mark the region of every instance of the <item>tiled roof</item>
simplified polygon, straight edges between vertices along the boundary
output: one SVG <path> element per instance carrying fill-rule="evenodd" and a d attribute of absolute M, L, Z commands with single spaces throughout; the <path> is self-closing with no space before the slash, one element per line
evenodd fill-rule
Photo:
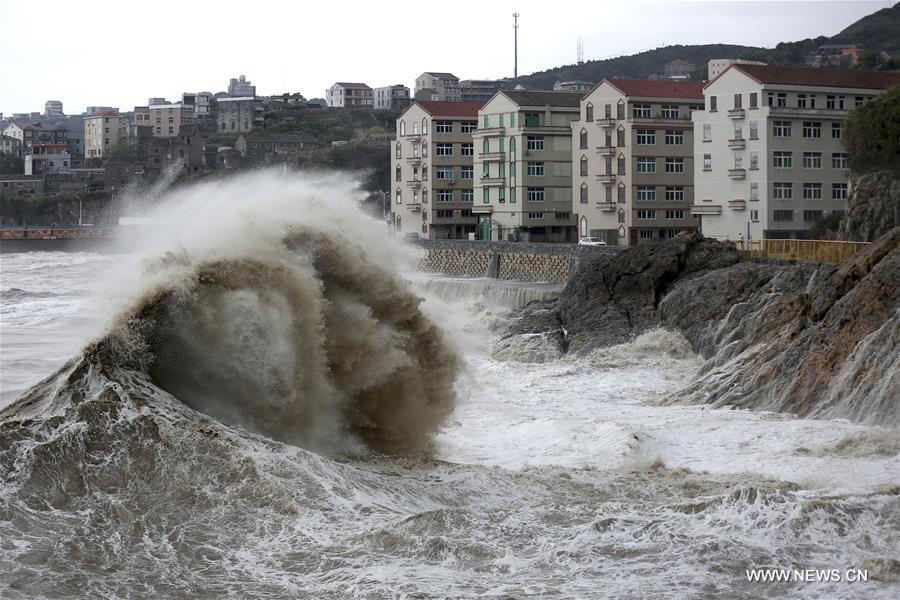
<path fill-rule="evenodd" d="M 702 100 L 704 83 L 700 82 L 665 80 L 606 79 L 605 81 L 612 85 L 626 95 L 630 97 L 665 98 L 678 98 Z"/>
<path fill-rule="evenodd" d="M 416 101 L 411 105 L 418 105 L 431 115 L 435 117 L 467 117 L 476 118 L 479 110 L 485 103 L 481 101 L 453 102 L 445 101 Z"/>
<path fill-rule="evenodd" d="M 870 89 L 886 89 L 896 85 L 900 85 L 900 73 L 862 70 L 794 67 L 734 64 L 731 68 L 738 69 L 760 83 L 765 84 L 773 84 L 796 85 L 818 87 L 836 87 Z"/>
<path fill-rule="evenodd" d="M 103 111 L 105 112 L 101 112 L 90 115 L 86 118 L 95 117 L 117 117 L 121 116 L 120 113 L 111 111 Z"/>
<path fill-rule="evenodd" d="M 345 82 L 338 82 L 335 84 L 345 88 L 357 88 L 372 89 L 368 85 L 363 83 Z"/>
<path fill-rule="evenodd" d="M 429 71 L 424 73 L 438 78 L 453 79 L 458 79 L 454 74 L 446 72 L 437 72 Z"/>
<path fill-rule="evenodd" d="M 519 106 L 542 106 L 547 105 L 569 107 L 580 107 L 580 101 L 583 96 L 582 92 L 549 91 L 531 90 L 510 90 L 501 92 Z"/>

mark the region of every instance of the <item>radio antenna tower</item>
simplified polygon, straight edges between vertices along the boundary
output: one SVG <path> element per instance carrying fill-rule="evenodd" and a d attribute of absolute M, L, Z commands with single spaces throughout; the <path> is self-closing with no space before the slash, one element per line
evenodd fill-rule
<path fill-rule="evenodd" d="M 577 43 L 577 64 L 581 65 L 584 63 L 583 48 L 583 44 L 582 39 L 583 38 L 579 37 Z"/>
<path fill-rule="evenodd" d="M 514 80 L 514 84 L 517 84 L 518 71 L 517 66 L 517 36 L 519 27 L 518 22 L 519 13 L 515 12 L 512 16 L 514 17 Z"/>

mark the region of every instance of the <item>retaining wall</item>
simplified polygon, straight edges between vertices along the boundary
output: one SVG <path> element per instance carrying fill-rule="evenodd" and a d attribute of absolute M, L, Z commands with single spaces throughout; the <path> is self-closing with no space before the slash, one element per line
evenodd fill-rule
<path fill-rule="evenodd" d="M 425 250 L 426 254 L 419 265 L 422 270 L 457 277 L 491 277 L 500 279 L 535 282 L 564 283 L 582 257 L 616 253 L 625 248 L 614 247 L 580 246 L 573 244 L 559 244 L 516 242 L 499 242 L 456 240 L 418 240 L 417 244 Z"/>

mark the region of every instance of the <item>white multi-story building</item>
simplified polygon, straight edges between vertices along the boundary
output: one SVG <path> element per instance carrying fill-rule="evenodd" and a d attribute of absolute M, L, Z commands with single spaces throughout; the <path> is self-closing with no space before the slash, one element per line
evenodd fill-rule
<path fill-rule="evenodd" d="M 565 92 L 512 90 L 499 92 L 480 109 L 478 117 L 479 128 L 473 135 L 475 154 L 474 169 L 475 173 L 473 213 L 479 217 L 479 240 L 517 240 L 539 242 L 574 242 L 576 235 L 576 218 L 573 213 L 572 194 L 572 137 L 571 122 L 578 119 L 581 92 Z"/>
<path fill-rule="evenodd" d="M 64 116 L 63 107 L 63 102 L 56 100 L 49 100 L 45 102 L 44 116 Z"/>
<path fill-rule="evenodd" d="M 326 90 L 326 98 L 327 106 L 331 107 L 348 108 L 373 108 L 374 104 L 373 91 L 371 87 L 364 83 L 341 82 L 337 82 Z"/>
<path fill-rule="evenodd" d="M 127 116 L 114 112 L 101 112 L 84 118 L 85 133 L 84 142 L 84 155 L 86 159 L 102 158 L 108 156 L 114 147 L 127 145 L 130 131 L 130 126 Z"/>
<path fill-rule="evenodd" d="M 473 213 L 474 151 L 472 134 L 477 128 L 478 111 L 483 102 L 450 102 L 416 101 L 397 118 L 397 135 L 392 161 L 391 219 L 394 230 L 405 235 L 443 239 L 465 239 L 476 230 L 477 218 Z"/>
<path fill-rule="evenodd" d="M 603 81 L 581 99 L 580 115 L 571 128 L 573 154 L 572 167 L 573 195 L 580 236 L 600 237 L 611 245 L 629 245 L 672 237 L 683 231 L 697 230 L 698 222 L 690 213 L 693 197 L 693 163 L 694 159 L 691 111 L 702 109 L 702 83 L 667 80 L 640 80 L 612 79 Z"/>
<path fill-rule="evenodd" d="M 374 89 L 374 109 L 393 110 L 404 108 L 410 104 L 410 89 L 400 84 L 379 87 Z"/>
<path fill-rule="evenodd" d="M 415 79 L 415 99 L 419 100 L 444 101 L 458 102 L 462 100 L 462 91 L 459 78 L 452 73 L 440 72 L 425 72 Z"/>
<path fill-rule="evenodd" d="M 705 236 L 723 239 L 774 239 L 803 238 L 814 223 L 822 216 L 845 209 L 848 192 L 848 157 L 843 142 L 845 122 L 851 111 L 892 86 L 900 85 L 900 73 L 855 70 L 821 69 L 734 64 L 704 87 L 705 110 L 693 112 L 695 160 L 694 168 L 695 195 L 691 213 L 701 218 L 701 230 Z"/>

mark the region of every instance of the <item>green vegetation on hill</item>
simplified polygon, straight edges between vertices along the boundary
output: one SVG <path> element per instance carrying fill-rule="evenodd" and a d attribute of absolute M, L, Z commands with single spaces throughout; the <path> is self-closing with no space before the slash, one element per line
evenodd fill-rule
<path fill-rule="evenodd" d="M 285 107 L 267 108 L 265 115 L 265 126 L 259 133 L 282 133 L 303 134 L 311 136 L 322 145 L 329 145 L 335 141 L 349 141 L 354 139 L 379 136 L 393 136 L 398 111 L 362 109 L 297 107 L 289 106 Z"/>
<path fill-rule="evenodd" d="M 895 86 L 887 92 L 855 110 L 848 121 L 845 143 L 849 153 L 850 168 L 857 174 L 880 170 L 889 170 L 900 175 L 900 86 Z"/>
<path fill-rule="evenodd" d="M 829 39 L 827 43 L 840 44 L 848 44 L 853 43 L 877 53 L 883 51 L 893 55 L 900 53 L 900 2 L 891 7 L 882 9 L 855 22 L 836 35 Z"/>

